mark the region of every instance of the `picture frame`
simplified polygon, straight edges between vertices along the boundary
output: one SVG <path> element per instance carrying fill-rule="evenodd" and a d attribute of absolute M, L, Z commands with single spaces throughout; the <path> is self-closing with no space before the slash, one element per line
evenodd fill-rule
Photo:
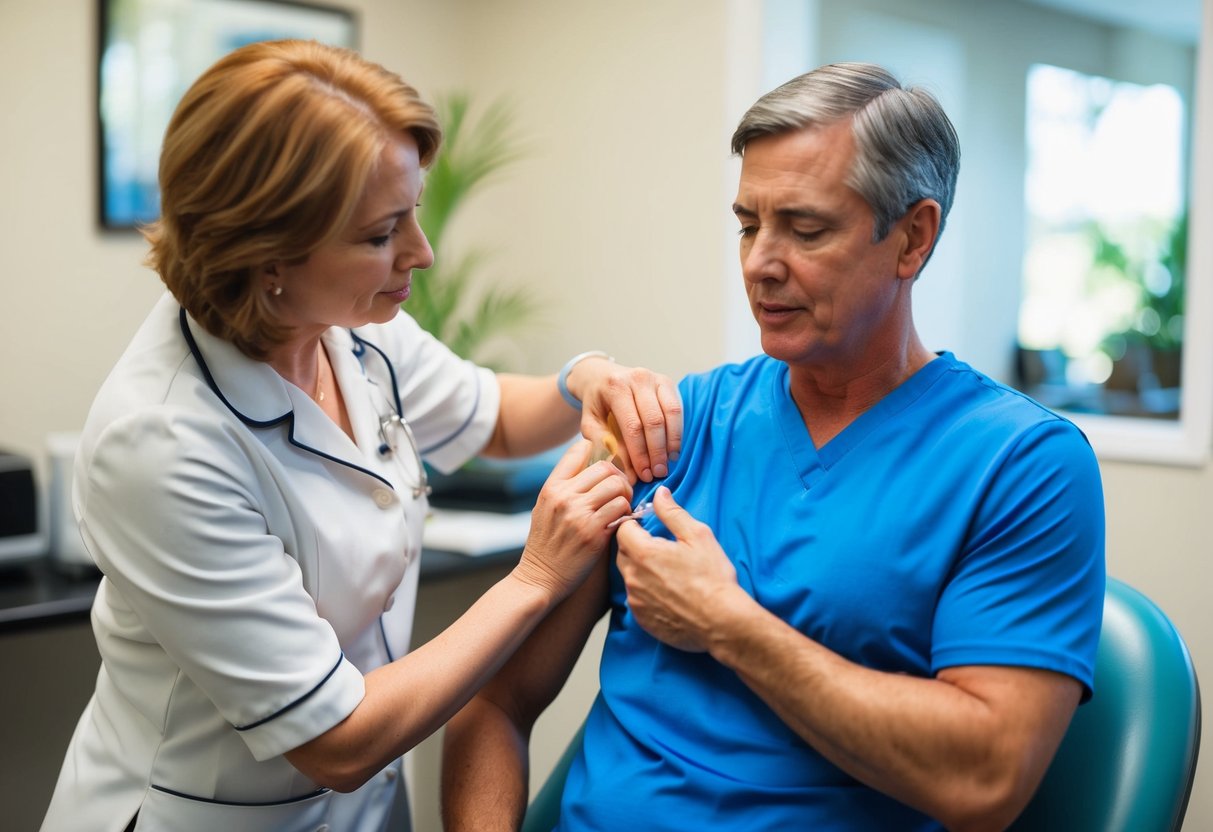
<path fill-rule="evenodd" d="M 350 9 L 295 0 L 99 0 L 96 97 L 98 165 L 98 224 L 105 231 L 130 231 L 157 218 L 159 211 L 158 164 L 163 134 L 177 103 L 194 80 L 220 57 L 247 43 L 284 38 L 312 39 L 332 45 L 358 49 L 358 19 Z"/>

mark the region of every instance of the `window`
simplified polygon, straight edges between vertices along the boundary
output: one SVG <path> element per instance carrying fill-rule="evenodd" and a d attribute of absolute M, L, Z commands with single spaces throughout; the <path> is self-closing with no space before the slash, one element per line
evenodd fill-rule
<path fill-rule="evenodd" d="M 1177 419 L 1179 415 L 1187 234 L 1184 160 L 1185 106 L 1178 91 L 1166 84 L 1143 85 L 1121 82 L 1040 63 L 1028 69 L 1026 101 L 1025 250 L 1020 311 L 1018 385 L 1048 405 L 1071 411 Z"/>
<path fill-rule="evenodd" d="M 993 378 L 1025 388 L 1078 423 L 1101 458 L 1201 466 L 1208 461 L 1213 430 L 1213 158 L 1213 55 L 1200 44 L 1213 28 L 1213 3 L 1171 0 L 1148 4 L 1112 4 L 1083 0 L 987 0 L 958 15 L 956 0 L 856 0 L 846 3 L 769 0 L 764 5 L 763 39 L 755 58 L 765 72 L 761 92 L 811 66 L 842 60 L 871 60 L 936 93 L 959 130 L 964 160 L 948 228 L 913 294 L 917 332 L 931 350 L 948 350 Z M 759 349 L 745 303 L 729 301 L 728 356 L 741 357 Z M 1060 263 L 1076 264 L 1063 275 Z"/>

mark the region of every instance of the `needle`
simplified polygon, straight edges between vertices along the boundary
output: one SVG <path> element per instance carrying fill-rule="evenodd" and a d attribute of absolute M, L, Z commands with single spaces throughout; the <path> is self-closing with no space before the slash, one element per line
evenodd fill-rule
<path fill-rule="evenodd" d="M 639 520 L 652 514 L 654 510 L 652 501 L 647 501 L 637 506 L 632 513 L 623 516 L 609 523 L 606 528 L 609 529 L 615 529 L 624 522 L 631 519 Z"/>

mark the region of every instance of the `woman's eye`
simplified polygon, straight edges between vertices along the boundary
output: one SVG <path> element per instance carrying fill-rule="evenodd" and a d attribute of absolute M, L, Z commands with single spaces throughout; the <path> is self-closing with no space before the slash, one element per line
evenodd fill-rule
<path fill-rule="evenodd" d="M 796 230 L 793 232 L 798 239 L 805 242 L 810 242 L 819 238 L 823 233 L 822 228 L 810 231 L 802 231 Z"/>
<path fill-rule="evenodd" d="M 744 226 L 738 230 L 739 236 L 743 238 L 751 237 L 755 235 L 757 231 L 757 226 Z"/>
<path fill-rule="evenodd" d="M 398 224 L 392 228 L 388 234 L 370 238 L 367 242 L 374 247 L 379 248 L 387 247 L 392 237 L 396 235 L 399 231 L 399 226 Z"/>

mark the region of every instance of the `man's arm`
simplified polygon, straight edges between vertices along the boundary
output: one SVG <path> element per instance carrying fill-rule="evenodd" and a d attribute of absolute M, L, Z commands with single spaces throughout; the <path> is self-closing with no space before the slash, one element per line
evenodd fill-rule
<path fill-rule="evenodd" d="M 1002 830 L 1023 810 L 1047 768 L 1081 696 L 1081 685 L 1070 677 L 1048 671 L 1008 667 L 959 667 L 942 670 L 933 680 L 876 671 L 849 661 L 800 633 L 763 608 L 738 585 L 734 570 L 709 528 L 682 510 L 664 488 L 655 495 L 655 509 L 676 540 L 651 537 L 636 524 L 627 521 L 617 533 L 619 567 L 628 587 L 628 605 L 638 622 L 658 639 L 680 649 L 706 652 L 731 669 L 811 746 L 855 778 L 937 819 L 951 830 Z"/>
<path fill-rule="evenodd" d="M 736 607 L 714 637 L 710 654 L 734 671 L 801 737 L 841 769 L 874 788 L 937 819 L 951 830 L 1003 830 L 1023 811 L 1048 767 L 1080 699 L 1081 687 L 1073 678 L 1049 671 L 1025 668 L 982 666 L 947 668 L 932 680 L 877 671 L 849 662 L 799 633 L 753 603 L 748 611 Z"/>
<path fill-rule="evenodd" d="M 442 811 L 446 832 L 518 830 L 527 807 L 530 733 L 536 719 L 561 690 L 594 625 L 608 608 L 608 561 L 604 557 L 578 590 L 557 607 L 539 626 L 499 673 L 446 725 L 442 769 Z"/>

